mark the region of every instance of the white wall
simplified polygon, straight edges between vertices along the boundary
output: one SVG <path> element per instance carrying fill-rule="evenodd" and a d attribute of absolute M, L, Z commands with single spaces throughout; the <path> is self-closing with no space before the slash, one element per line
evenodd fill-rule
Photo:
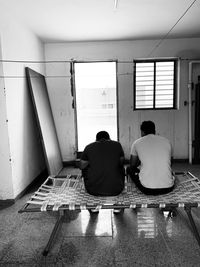
<path fill-rule="evenodd" d="M 45 166 L 37 127 L 36 126 L 35 117 L 25 76 L 25 67 L 29 66 L 38 71 L 44 73 L 44 66 L 38 63 L 17 63 L 13 61 L 40 61 L 44 59 L 44 47 L 42 43 L 31 31 L 9 16 L 9 12 L 1 9 L 0 14 L 0 27 L 2 51 L 2 56 L 3 60 L 11 60 L 11 62 L 3 62 L 4 79 L 0 81 L 5 84 L 6 112 L 4 109 L 4 116 L 6 114 L 8 130 L 12 173 L 11 179 L 5 178 L 3 174 L 0 174 L 0 183 L 3 188 L 0 192 L 0 199 L 14 198 L 26 188 L 41 172 Z M 0 163 L 3 168 L 5 173 L 10 173 L 10 166 L 5 158 L 4 163 L 0 157 Z M 4 148 L 2 149 L 5 151 L 8 149 Z M 8 191 L 4 189 L 8 187 Z M 1 140 L 2 138 L 2 131 L 1 133 Z"/>
<path fill-rule="evenodd" d="M 6 104 L 6 100 L 4 88 L 5 87 L 4 80 L 2 77 L 3 75 L 3 65 L 1 61 L 0 64 L 0 77 L 1 75 L 0 82 L 0 127 L 1 131 L 0 146 L 0 163 L 1 167 L 0 172 L 0 184 L 1 182 L 0 191 L 0 199 L 12 199 L 13 195 L 12 180 L 12 174 L 11 165 L 9 160 L 10 154 L 9 156 L 10 151 L 9 146 L 8 132 L 7 121 Z M 1 46 L 0 44 L 0 59 L 2 59 Z"/>
<path fill-rule="evenodd" d="M 184 106 L 184 101 L 188 99 L 187 87 L 188 79 L 188 60 L 181 61 L 180 78 L 180 106 L 179 110 L 161 111 L 133 111 L 133 69 L 132 64 L 122 63 L 118 64 L 118 79 L 119 101 L 119 140 L 122 144 L 128 159 L 129 157 L 130 147 L 133 141 L 140 136 L 139 125 L 144 120 L 153 120 L 156 124 L 157 132 L 169 138 L 174 148 L 174 157 L 178 159 L 188 159 L 188 106 Z M 145 40 L 141 41 L 126 41 L 104 42 L 61 43 L 57 44 L 53 43 L 45 44 L 45 60 L 66 61 L 71 59 L 80 60 L 100 60 L 117 59 L 120 61 L 130 61 L 136 58 L 146 58 L 158 42 L 155 40 Z M 46 65 L 47 83 L 50 96 L 63 159 L 65 161 L 74 159 L 76 154 L 75 132 L 74 111 L 72 108 L 72 101 L 70 83 L 69 63 L 56 62 L 58 63 L 49 63 Z M 165 40 L 154 52 L 150 57 L 165 57 L 200 58 L 200 39 L 172 39 L 170 40 Z"/>

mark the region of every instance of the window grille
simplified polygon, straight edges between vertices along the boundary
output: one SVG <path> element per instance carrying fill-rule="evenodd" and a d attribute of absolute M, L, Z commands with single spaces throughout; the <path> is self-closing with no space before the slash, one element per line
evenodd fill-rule
<path fill-rule="evenodd" d="M 176 108 L 176 80 L 177 64 L 177 60 L 138 60 L 134 62 L 134 109 L 172 109 Z"/>

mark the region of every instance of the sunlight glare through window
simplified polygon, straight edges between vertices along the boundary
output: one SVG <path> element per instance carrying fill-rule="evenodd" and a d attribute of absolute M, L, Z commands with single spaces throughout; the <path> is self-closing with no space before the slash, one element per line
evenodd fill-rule
<path fill-rule="evenodd" d="M 75 76 L 76 98 L 77 125 L 78 143 L 78 151 L 83 151 L 84 147 L 91 142 L 95 141 L 96 134 L 98 131 L 105 130 L 109 132 L 111 139 L 117 140 L 117 118 L 116 95 L 116 62 L 92 62 L 88 63 L 75 63 Z"/>

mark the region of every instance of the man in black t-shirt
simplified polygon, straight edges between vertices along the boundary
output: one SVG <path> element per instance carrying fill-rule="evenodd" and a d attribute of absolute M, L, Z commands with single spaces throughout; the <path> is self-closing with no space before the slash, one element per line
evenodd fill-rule
<path fill-rule="evenodd" d="M 125 174 L 123 165 L 124 161 L 124 153 L 122 147 L 120 143 L 112 140 L 110 140 L 109 134 L 105 131 L 99 131 L 96 136 L 96 141 L 86 146 L 82 154 L 80 162 L 80 166 L 84 179 L 85 187 L 88 193 L 93 195 L 100 196 L 113 196 L 117 195 L 121 193 L 124 187 L 124 180 Z"/>

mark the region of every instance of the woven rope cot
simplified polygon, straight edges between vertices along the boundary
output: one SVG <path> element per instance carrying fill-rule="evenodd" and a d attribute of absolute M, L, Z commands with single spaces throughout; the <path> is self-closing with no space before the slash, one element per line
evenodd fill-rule
<path fill-rule="evenodd" d="M 42 212 L 47 211 L 58 212 L 58 217 L 48 242 L 42 254 L 46 257 L 55 239 L 55 237 L 63 218 L 65 210 L 74 210 L 78 209 L 80 210 L 96 208 L 99 209 L 128 208 L 167 208 L 171 214 L 174 208 L 184 208 L 188 216 L 195 237 L 200 247 L 200 236 L 191 212 L 191 208 L 196 208 L 200 207 L 200 180 L 189 172 L 184 173 L 175 173 L 175 187 L 173 191 L 167 194 L 154 196 L 152 195 L 145 195 L 139 191 L 135 184 L 131 182 L 129 178 L 126 177 L 125 186 L 124 190 L 120 195 L 112 197 L 102 197 L 93 196 L 87 193 L 84 186 L 83 178 L 80 176 L 69 175 L 65 178 L 48 177 L 44 183 L 39 188 L 31 197 L 20 211 L 18 213 L 29 212 Z"/>
<path fill-rule="evenodd" d="M 157 208 L 172 207 L 183 207 L 188 204 L 192 207 L 200 207 L 200 180 L 190 173 L 182 173 L 176 176 L 176 182 L 174 190 L 168 194 L 155 196 L 151 195 L 145 195 L 128 179 L 126 179 L 124 191 L 120 195 L 112 197 L 93 196 L 87 193 L 84 186 L 83 178 L 80 176 L 69 175 L 65 178 L 58 178 L 48 177 L 46 181 L 42 184 L 27 203 L 30 208 L 40 211 L 44 211 L 48 210 L 57 211 L 60 209 L 67 209 L 71 210 L 78 209 L 87 209 L 96 207 L 100 209 L 116 207 L 127 208 L 134 208 L 139 207 L 144 208 L 153 207 Z"/>

